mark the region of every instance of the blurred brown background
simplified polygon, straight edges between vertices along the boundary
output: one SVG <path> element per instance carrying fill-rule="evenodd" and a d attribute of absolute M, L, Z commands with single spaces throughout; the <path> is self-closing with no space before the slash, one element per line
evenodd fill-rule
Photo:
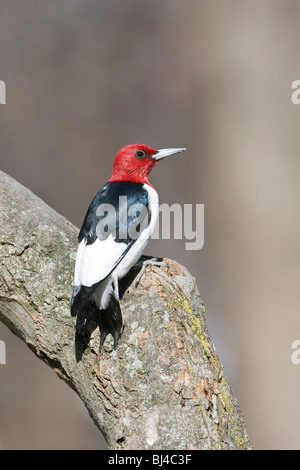
<path fill-rule="evenodd" d="M 157 148 L 187 146 L 188 151 L 163 162 L 153 170 L 150 180 L 159 191 L 161 203 L 205 203 L 205 244 L 201 251 L 185 251 L 185 240 L 154 240 L 146 253 L 173 258 L 186 266 L 196 277 L 206 307 L 208 326 L 226 372 L 239 400 L 254 449 L 299 449 L 300 390 L 300 367 L 291 363 L 291 341 L 300 338 L 300 250 L 299 185 L 300 163 L 300 107 L 291 103 L 291 82 L 300 78 L 300 3 L 296 0 L 151 0 L 0 0 L 0 79 L 6 82 L 8 104 L 0 106 L 1 169 L 18 180 L 79 227 L 94 193 L 109 179 L 114 155 L 124 145 L 138 141 Z M 42 448 L 97 449 L 106 446 L 83 406 L 72 391 L 1 324 L 0 339 L 6 342 L 7 365 L 0 365 L 0 447 L 4 449 L 38 449 Z"/>

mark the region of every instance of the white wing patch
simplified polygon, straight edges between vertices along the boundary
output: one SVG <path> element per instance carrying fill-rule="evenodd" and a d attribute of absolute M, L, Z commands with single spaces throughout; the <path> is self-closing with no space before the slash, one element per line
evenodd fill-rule
<path fill-rule="evenodd" d="M 97 238 L 94 243 L 86 246 L 84 238 L 79 244 L 78 249 L 75 267 L 75 272 L 74 285 L 83 285 L 89 287 L 99 282 L 107 277 L 118 262 L 120 258 L 123 254 L 127 247 L 127 243 L 119 243 L 115 242 L 112 233 L 107 239 L 101 241 Z"/>

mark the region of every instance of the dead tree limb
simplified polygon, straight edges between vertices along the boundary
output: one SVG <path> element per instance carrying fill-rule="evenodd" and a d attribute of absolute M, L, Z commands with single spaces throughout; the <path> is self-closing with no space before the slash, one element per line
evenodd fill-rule
<path fill-rule="evenodd" d="M 98 352 L 99 336 L 95 312 L 92 305 L 87 313 L 90 338 L 75 334 L 75 321 L 70 315 L 70 297 L 77 243 L 78 229 L 48 206 L 30 191 L 0 171 L 0 231 L 0 319 L 64 380 L 74 389 L 83 401 L 96 425 L 103 433 L 110 449 L 249 449 L 250 444 L 244 422 L 236 399 L 229 385 L 207 330 L 203 303 L 198 292 L 195 280 L 184 267 L 169 259 L 170 269 L 148 268 L 137 289 L 132 281 L 136 273 L 130 272 L 121 285 L 124 294 L 121 302 L 125 323 L 125 328 L 117 350 L 113 351 L 108 340 L 100 356 Z"/>

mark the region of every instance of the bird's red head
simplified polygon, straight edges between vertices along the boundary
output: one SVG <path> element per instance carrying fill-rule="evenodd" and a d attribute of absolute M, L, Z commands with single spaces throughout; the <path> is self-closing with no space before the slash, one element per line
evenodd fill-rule
<path fill-rule="evenodd" d="M 166 156 L 171 155 L 186 150 L 185 148 L 164 149 L 158 150 L 142 144 L 132 144 L 124 147 L 116 154 L 113 165 L 113 171 L 109 181 L 128 181 L 149 184 L 148 176 L 153 167 L 158 163 L 158 161 Z"/>

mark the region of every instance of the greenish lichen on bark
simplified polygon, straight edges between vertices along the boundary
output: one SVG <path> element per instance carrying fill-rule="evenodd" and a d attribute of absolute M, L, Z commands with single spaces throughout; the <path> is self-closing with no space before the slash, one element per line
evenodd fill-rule
<path fill-rule="evenodd" d="M 169 269 L 148 268 L 137 289 L 132 282 L 137 272 L 132 271 L 119 285 L 123 296 L 121 302 L 125 325 L 118 349 L 113 351 L 111 341 L 106 341 L 102 354 L 98 354 L 99 336 L 95 307 L 91 304 L 88 310 L 87 326 L 90 330 L 90 337 L 75 335 L 75 322 L 69 312 L 73 272 L 77 246 L 78 229 L 13 179 L 0 172 L 0 187 L 1 224 L 0 253 L 0 319 L 64 380 L 76 391 L 85 404 L 93 420 L 106 437 L 110 449 L 249 449 L 250 444 L 245 425 L 235 397 L 229 385 L 206 326 L 205 310 L 194 279 L 187 270 L 174 261 L 168 260 Z"/>

